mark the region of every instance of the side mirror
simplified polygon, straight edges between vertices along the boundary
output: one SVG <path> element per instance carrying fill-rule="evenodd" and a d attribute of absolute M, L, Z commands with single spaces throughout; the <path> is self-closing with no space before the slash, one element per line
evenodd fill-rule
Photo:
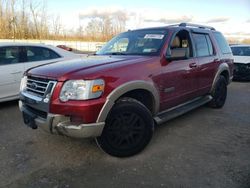
<path fill-rule="evenodd" d="M 183 60 L 188 58 L 188 48 L 177 48 L 169 50 L 168 54 L 167 54 L 166 58 L 168 61 L 179 60 Z"/>

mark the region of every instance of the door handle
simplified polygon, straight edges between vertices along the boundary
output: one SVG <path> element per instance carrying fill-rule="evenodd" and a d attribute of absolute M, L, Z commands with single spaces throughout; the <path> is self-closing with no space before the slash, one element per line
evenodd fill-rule
<path fill-rule="evenodd" d="M 190 63 L 189 66 L 191 68 L 196 68 L 197 66 L 197 64 L 195 63 Z"/>

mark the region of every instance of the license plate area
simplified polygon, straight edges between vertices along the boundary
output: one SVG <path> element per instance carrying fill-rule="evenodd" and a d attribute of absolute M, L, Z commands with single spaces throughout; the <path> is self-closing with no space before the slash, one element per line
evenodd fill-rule
<path fill-rule="evenodd" d="M 23 111 L 23 120 L 24 122 L 27 126 L 32 128 L 33 129 L 37 129 L 37 124 L 36 126 L 35 120 L 36 116 L 32 114 L 25 111 Z"/>

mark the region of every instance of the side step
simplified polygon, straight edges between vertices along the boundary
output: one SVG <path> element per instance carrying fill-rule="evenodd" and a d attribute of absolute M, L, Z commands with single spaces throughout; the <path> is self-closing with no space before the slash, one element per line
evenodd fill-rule
<path fill-rule="evenodd" d="M 196 108 L 205 104 L 212 100 L 212 96 L 208 95 L 206 96 L 195 98 L 195 99 L 182 104 L 175 107 L 169 109 L 158 114 L 154 118 L 157 124 L 161 124 L 172 119 L 181 115 Z"/>

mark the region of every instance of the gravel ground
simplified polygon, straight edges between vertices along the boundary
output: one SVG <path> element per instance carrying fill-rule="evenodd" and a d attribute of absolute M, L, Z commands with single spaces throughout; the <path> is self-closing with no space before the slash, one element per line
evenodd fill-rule
<path fill-rule="evenodd" d="M 133 157 L 122 159 L 112 157 L 102 152 L 96 145 L 94 139 L 74 139 L 62 136 L 50 135 L 40 130 L 33 130 L 25 126 L 22 122 L 22 118 L 18 108 L 17 101 L 0 103 L 0 187 L 39 188 L 97 187 L 172 187 L 181 188 L 212 187 L 229 188 L 233 187 L 244 188 L 250 188 L 250 83 L 233 82 L 228 89 L 228 98 L 224 108 L 218 110 L 202 107 L 157 127 L 153 139 L 143 152 Z"/>

